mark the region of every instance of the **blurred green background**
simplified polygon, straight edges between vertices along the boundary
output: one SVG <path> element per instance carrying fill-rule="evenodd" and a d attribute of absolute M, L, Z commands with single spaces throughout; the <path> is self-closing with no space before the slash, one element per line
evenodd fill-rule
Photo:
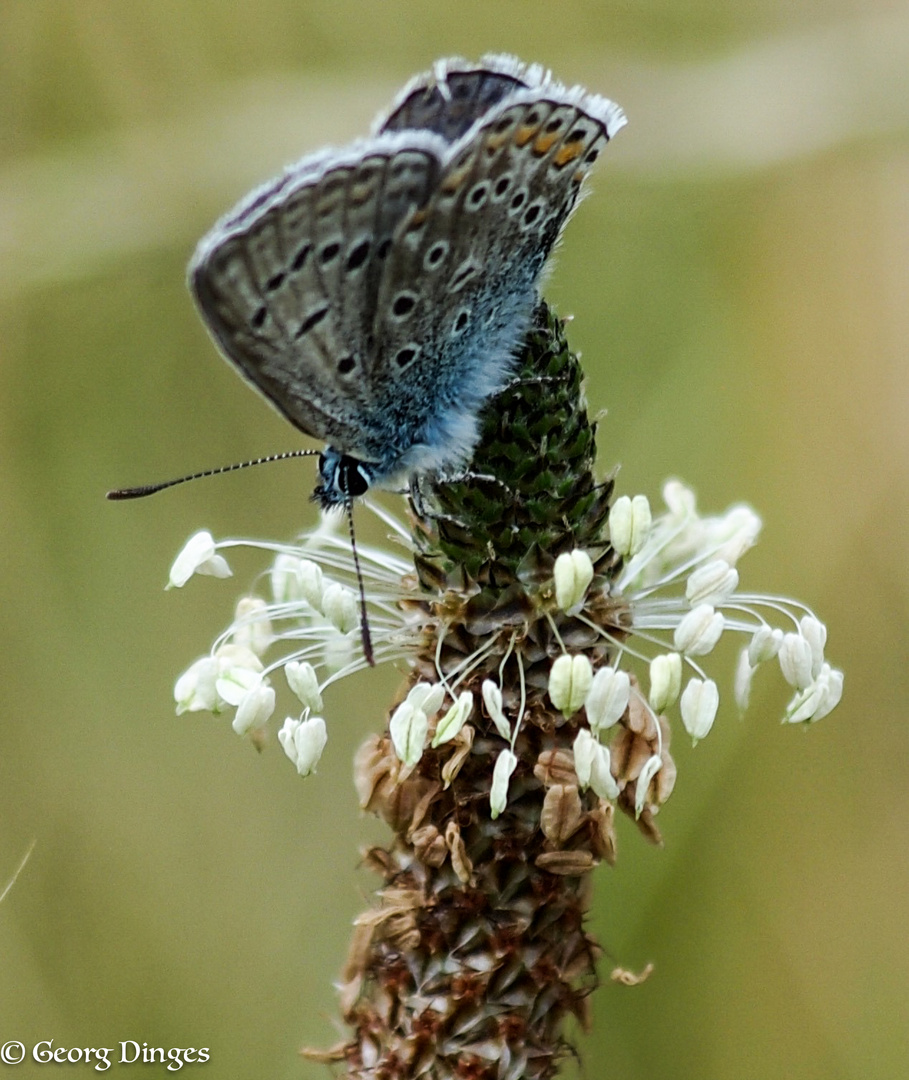
<path fill-rule="evenodd" d="M 828 655 L 847 672 L 842 707 L 806 733 L 776 723 L 788 691 L 776 673 L 762 672 L 743 722 L 727 702 L 711 735 L 693 751 L 677 733 L 679 785 L 660 817 L 666 847 L 653 850 L 623 821 L 618 866 L 596 872 L 593 927 L 608 951 L 601 970 L 655 961 L 655 974 L 636 990 L 605 984 L 593 998 L 593 1033 L 580 1037 L 588 1077 L 891 1079 L 909 1069 L 909 853 L 907 679 L 909 400 L 909 8 L 866 0 L 649 2 L 559 1 L 151 0 L 4 0 L 0 12 L 0 452 L 2 727 L 0 754 L 0 889 L 34 839 L 34 853 L 0 908 L 0 1041 L 211 1047 L 210 1077 L 317 1077 L 324 1068 L 298 1060 L 297 1047 L 335 1042 L 335 990 L 350 927 L 374 883 L 357 865 L 359 848 L 386 833 L 358 813 L 350 776 L 353 749 L 381 721 L 399 676 L 388 667 L 348 681 L 329 698 L 330 743 L 318 775 L 301 782 L 274 741 L 260 757 L 220 719 L 173 715 L 172 682 L 228 621 L 236 595 L 265 564 L 235 558 L 236 582 L 193 581 L 183 593 L 162 592 L 171 558 L 193 530 L 288 539 L 313 521 L 311 464 L 295 462 L 193 485 L 138 504 L 106 504 L 104 491 L 300 445 L 299 437 L 218 359 L 184 290 L 184 267 L 198 237 L 250 187 L 308 151 L 358 136 L 404 81 L 439 56 L 508 50 L 621 102 L 631 122 L 602 160 L 547 285 L 585 359 L 591 408 L 610 410 L 599 431 L 602 470 L 620 461 L 619 491 L 657 496 L 667 475 L 690 481 L 706 510 L 746 499 L 764 515 L 764 540 L 741 564 L 745 589 L 786 593 L 807 601 L 829 625 Z M 367 542 L 384 531 L 362 512 L 357 523 Z"/>

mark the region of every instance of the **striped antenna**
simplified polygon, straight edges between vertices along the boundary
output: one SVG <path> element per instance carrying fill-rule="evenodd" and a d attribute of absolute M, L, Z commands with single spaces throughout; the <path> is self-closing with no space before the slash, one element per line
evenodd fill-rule
<path fill-rule="evenodd" d="M 105 497 L 110 500 L 124 500 L 145 497 L 166 489 L 194 480 L 239 470 L 249 467 L 299 457 L 318 455 L 321 451 L 313 450 L 294 450 L 203 471 L 154 484 L 108 491 Z"/>

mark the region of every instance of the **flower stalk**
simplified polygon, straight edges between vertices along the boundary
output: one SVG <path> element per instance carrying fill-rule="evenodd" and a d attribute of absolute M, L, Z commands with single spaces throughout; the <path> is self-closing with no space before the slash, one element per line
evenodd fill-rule
<path fill-rule="evenodd" d="M 360 917 L 344 975 L 341 1006 L 355 1036 L 340 1049 L 351 1077 L 551 1077 L 570 1050 L 564 1027 L 569 1017 L 585 1022 L 599 948 L 585 928 L 591 869 L 615 857 L 614 802 L 640 817 L 653 838 L 652 811 L 671 786 L 667 731 L 641 707 L 628 711 L 629 683 L 609 688 L 602 679 L 631 625 L 631 611 L 609 588 L 622 563 L 606 536 L 612 478 L 599 484 L 593 475 L 595 429 L 586 416 L 579 363 L 567 348 L 559 321 L 541 305 L 515 378 L 485 409 L 480 445 L 465 477 L 419 484 L 411 506 L 419 591 L 402 603 L 419 611 L 424 634 L 411 656 L 412 672 L 391 725 L 419 687 L 438 685 L 474 707 L 456 735 L 437 746 L 434 734 L 446 720 L 430 718 L 420 729 L 423 751 L 415 762 L 412 746 L 403 754 L 393 733 L 371 735 L 357 756 L 356 777 L 362 805 L 385 819 L 394 833 L 390 845 L 371 851 L 368 862 L 383 878 L 375 907 Z M 624 726 L 613 755 L 591 735 L 582 709 L 591 694 L 602 726 Z M 650 781 L 638 815 L 633 793 L 642 769 L 656 755 L 663 776 Z M 579 770 L 574 742 L 581 735 L 591 744 Z"/>
<path fill-rule="evenodd" d="M 832 711 L 842 694 L 843 676 L 825 660 L 826 629 L 807 607 L 790 599 L 740 592 L 738 562 L 757 540 L 761 520 L 745 505 L 714 517 L 699 515 L 693 493 L 675 480 L 664 486 L 665 511 L 655 514 L 645 496 L 612 498 L 614 481 L 594 476 L 595 426 L 588 420 L 578 359 L 569 351 L 560 321 L 540 303 L 513 379 L 482 411 L 480 442 L 467 471 L 458 477 L 422 478 L 411 489 L 409 530 L 374 507 L 411 549 L 412 563 L 373 548 L 359 549 L 376 661 L 402 660 L 410 672 L 387 714 L 387 727 L 368 736 L 355 758 L 355 782 L 361 805 L 387 822 L 392 838 L 365 858 L 381 879 L 372 908 L 357 918 L 342 978 L 341 1011 L 353 1034 L 329 1052 L 305 1051 L 310 1058 L 341 1063 L 355 1080 L 545 1080 L 571 1052 L 567 1021 L 585 1022 L 600 949 L 586 929 L 592 869 L 616 859 L 615 812 L 627 813 L 649 841 L 660 842 L 655 817 L 676 783 L 668 717 L 675 714 L 694 743 L 708 736 L 720 709 L 720 689 L 704 667 L 723 635 L 742 636 L 733 697 L 744 711 L 756 670 L 775 661 L 794 691 L 784 721 L 810 723 Z M 357 617 L 355 570 L 348 541 L 326 523 L 297 545 L 253 544 L 274 552 L 269 601 L 243 597 L 230 628 L 176 681 L 177 712 L 234 710 L 233 727 L 260 747 L 277 701 L 272 677 L 280 670 L 303 713 L 286 718 L 277 739 L 302 777 L 315 772 L 329 736 L 323 713 L 333 682 L 365 666 Z M 196 534 L 178 557 L 169 584 L 180 587 L 195 574 L 230 575 L 224 552 L 244 542 Z M 633 974 L 618 971 L 617 981 L 635 983 Z"/>

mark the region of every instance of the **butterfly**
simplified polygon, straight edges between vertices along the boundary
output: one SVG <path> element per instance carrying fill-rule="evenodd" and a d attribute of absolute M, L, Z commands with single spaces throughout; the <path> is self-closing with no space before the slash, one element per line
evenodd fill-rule
<path fill-rule="evenodd" d="M 311 154 L 247 196 L 200 241 L 188 269 L 189 286 L 207 328 L 223 355 L 298 429 L 325 442 L 314 498 L 325 510 L 345 504 L 374 485 L 395 488 L 424 473 L 448 473 L 465 465 L 478 437 L 477 417 L 487 399 L 507 383 L 536 299 L 538 283 L 549 256 L 579 198 L 584 179 L 603 147 L 626 122 L 621 109 L 605 98 L 557 83 L 544 68 L 496 54 L 474 64 L 458 59 L 444 59 L 406 85 L 368 138 Z"/>

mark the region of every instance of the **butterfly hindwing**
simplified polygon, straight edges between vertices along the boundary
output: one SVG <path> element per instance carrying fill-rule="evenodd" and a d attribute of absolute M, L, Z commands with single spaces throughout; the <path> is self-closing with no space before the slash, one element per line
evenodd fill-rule
<path fill-rule="evenodd" d="M 190 268 L 190 284 L 204 318 L 222 351 L 261 392 L 302 431 L 369 456 L 379 452 L 363 417 L 369 415 L 372 395 L 369 374 L 376 358 L 368 340 L 382 274 L 397 223 L 426 199 L 437 179 L 445 146 L 435 137 L 417 133 L 369 139 L 348 152 L 305 159 L 280 183 L 256 193 L 213 230 L 200 244 Z"/>
<path fill-rule="evenodd" d="M 431 199 L 399 223 L 379 292 L 375 330 L 377 353 L 376 384 L 387 411 L 398 412 L 401 424 L 413 428 L 417 439 L 430 440 L 475 416 L 481 402 L 505 381 L 512 356 L 524 333 L 536 296 L 536 283 L 551 250 L 576 203 L 585 174 L 621 119 L 612 103 L 553 86 L 546 92 L 530 88 L 513 92 L 482 116 L 451 148 Z"/>

